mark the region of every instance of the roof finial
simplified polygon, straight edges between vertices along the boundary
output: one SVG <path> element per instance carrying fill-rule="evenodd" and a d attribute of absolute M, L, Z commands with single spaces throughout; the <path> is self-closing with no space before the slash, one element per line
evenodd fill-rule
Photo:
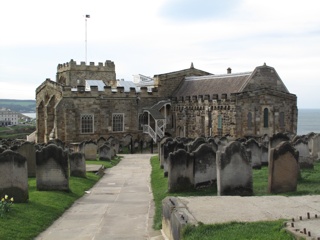
<path fill-rule="evenodd" d="M 193 62 L 191 62 L 191 64 L 190 68 L 194 68 Z"/>
<path fill-rule="evenodd" d="M 266 66 L 266 63 L 264 61 L 264 66 Z"/>

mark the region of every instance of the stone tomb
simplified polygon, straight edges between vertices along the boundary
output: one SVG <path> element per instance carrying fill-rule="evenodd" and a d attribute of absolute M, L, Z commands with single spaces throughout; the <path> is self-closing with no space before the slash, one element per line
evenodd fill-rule
<path fill-rule="evenodd" d="M 0 199 L 6 195 L 14 198 L 14 202 L 23 203 L 28 201 L 28 180 L 27 161 L 25 157 L 18 153 L 14 152 L 11 150 L 6 150 L 0 154 Z"/>
<path fill-rule="evenodd" d="M 74 152 L 74 153 L 69 154 L 70 173 L 70 176 L 80 177 L 85 178 L 86 176 L 86 164 L 85 159 L 83 153 L 78 152 Z"/>
<path fill-rule="evenodd" d="M 36 180 L 38 190 L 56 190 L 69 191 L 69 172 L 68 153 L 61 148 L 53 144 L 51 144 L 36 152 L 37 177 Z"/>
<path fill-rule="evenodd" d="M 215 180 L 216 182 L 216 153 L 213 148 L 211 144 L 207 143 L 200 145 L 197 150 L 193 152 L 194 160 L 194 181 L 195 187 L 202 185 L 207 185 L 212 184 Z"/>
<path fill-rule="evenodd" d="M 249 196 L 253 194 L 252 169 L 250 158 L 250 153 L 248 153 L 246 149 L 239 141 L 233 141 L 223 148 L 223 151 L 217 151 L 217 187 L 219 196 L 226 195 L 232 195 Z"/>
<path fill-rule="evenodd" d="M 189 190 L 194 188 L 194 179 L 193 175 L 194 169 L 194 165 L 193 156 L 187 152 L 183 149 L 180 149 L 172 153 L 170 153 L 168 159 L 169 159 L 168 170 L 168 191 L 171 192 L 182 191 Z"/>
<path fill-rule="evenodd" d="M 17 148 L 16 152 L 20 153 L 21 155 L 25 157 L 27 161 L 28 177 L 36 177 L 36 150 L 34 144 L 30 142 L 24 142 L 22 145 Z"/>
<path fill-rule="evenodd" d="M 284 141 L 279 144 L 276 148 L 272 148 L 270 151 L 269 173 L 268 180 L 268 193 L 278 193 L 291 192 L 296 191 L 298 178 L 299 174 L 299 153 L 288 141 Z"/>

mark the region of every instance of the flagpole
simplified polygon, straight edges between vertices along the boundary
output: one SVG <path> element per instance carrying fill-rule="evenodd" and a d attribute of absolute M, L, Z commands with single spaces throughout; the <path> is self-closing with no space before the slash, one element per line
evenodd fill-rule
<path fill-rule="evenodd" d="M 90 15 L 85 15 L 85 62 L 87 65 L 87 18 L 90 18 Z"/>

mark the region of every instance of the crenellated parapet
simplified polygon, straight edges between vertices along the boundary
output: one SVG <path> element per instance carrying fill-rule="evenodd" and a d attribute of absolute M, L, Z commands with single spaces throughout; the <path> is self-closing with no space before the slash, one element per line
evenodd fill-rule
<path fill-rule="evenodd" d="M 96 66 L 94 62 L 89 62 L 91 63 L 87 64 L 84 62 L 80 62 L 80 64 L 76 64 L 78 63 L 72 59 L 71 58 L 70 62 L 64 63 L 62 64 L 58 64 L 57 68 L 57 72 L 61 72 L 73 70 L 78 71 L 88 71 L 86 70 L 95 71 L 114 71 L 115 69 L 115 65 L 113 61 L 107 60 L 106 60 L 104 64 L 101 62 L 99 62 Z"/>
<path fill-rule="evenodd" d="M 107 98 L 135 98 L 158 97 L 158 92 L 156 88 L 151 90 L 153 91 L 152 92 L 148 91 L 147 87 L 142 87 L 141 86 L 140 91 L 136 91 L 136 89 L 134 88 L 130 88 L 130 91 L 125 91 L 124 87 L 120 86 L 116 88 L 112 88 L 111 86 L 104 86 L 104 90 L 103 91 L 99 91 L 97 86 L 90 86 L 90 90 L 86 90 L 85 86 L 81 85 L 79 85 L 75 88 L 70 87 L 72 86 L 63 86 L 63 97 L 75 97 L 88 98 L 92 97 Z"/>
<path fill-rule="evenodd" d="M 70 62 L 62 64 L 57 65 L 56 81 L 61 84 L 67 86 L 75 87 L 85 80 L 101 80 L 107 85 L 113 86 L 116 81 L 116 77 L 115 66 L 114 62 L 107 60 L 104 64 L 99 62 L 96 66 L 94 62 L 87 64 L 85 62 L 81 62 L 78 65 L 75 60 L 71 60 Z"/>

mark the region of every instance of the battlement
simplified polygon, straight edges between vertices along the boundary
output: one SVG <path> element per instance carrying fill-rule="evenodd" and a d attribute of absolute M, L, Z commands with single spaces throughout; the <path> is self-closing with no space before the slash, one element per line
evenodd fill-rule
<path fill-rule="evenodd" d="M 174 102 L 181 103 L 185 102 L 192 103 L 210 102 L 230 102 L 235 101 L 236 94 L 229 94 L 231 95 L 225 94 L 214 94 L 212 95 L 201 95 L 195 96 L 197 95 L 189 96 L 184 96 L 176 97 L 172 99 Z"/>
<path fill-rule="evenodd" d="M 65 63 L 61 64 L 58 64 L 57 68 L 57 72 L 71 71 L 115 71 L 115 66 L 114 62 L 110 61 L 111 60 L 106 60 L 105 64 L 99 62 L 96 66 L 94 62 L 90 62 L 88 65 L 84 62 L 80 62 L 80 64 L 76 64 L 78 63 L 72 59 L 71 58 L 70 62 Z"/>
<path fill-rule="evenodd" d="M 90 86 L 90 90 L 89 91 L 85 89 L 85 86 L 80 85 L 76 87 L 78 88 L 72 88 L 69 86 L 63 86 L 63 96 L 66 97 L 82 97 L 86 98 L 86 97 L 115 98 L 126 98 L 131 97 L 137 98 L 137 97 L 141 98 L 148 97 L 158 97 L 158 92 L 156 88 L 152 89 L 152 92 L 148 91 L 147 87 L 142 87 L 139 92 L 138 90 L 137 92 L 135 88 L 130 88 L 130 91 L 125 91 L 124 87 L 120 86 L 116 88 L 112 88 L 111 86 L 104 86 L 104 90 L 103 91 L 99 91 L 97 86 Z"/>

